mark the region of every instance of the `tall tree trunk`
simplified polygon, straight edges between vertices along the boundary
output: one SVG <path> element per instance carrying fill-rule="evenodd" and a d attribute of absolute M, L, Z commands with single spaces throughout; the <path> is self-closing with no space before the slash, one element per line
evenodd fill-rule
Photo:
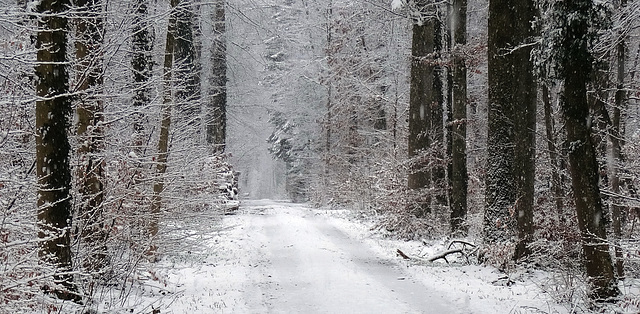
<path fill-rule="evenodd" d="M 172 11 L 169 20 L 166 41 L 163 71 L 163 96 L 162 113 L 159 139 L 158 144 L 156 166 L 156 180 L 153 187 L 154 192 L 152 200 L 149 233 L 153 240 L 157 235 L 159 231 L 159 222 L 162 205 L 162 194 L 165 185 L 164 176 L 166 172 L 169 149 L 169 133 L 171 125 L 171 119 L 173 102 L 172 93 L 172 74 L 174 59 L 176 24 L 177 15 L 175 9 L 179 3 L 179 0 L 171 0 Z M 148 250 L 147 254 L 152 261 L 156 261 L 157 249 L 156 244 L 152 244 Z"/>
<path fill-rule="evenodd" d="M 609 90 L 612 88 L 609 70 L 610 65 L 608 61 L 602 61 L 611 57 L 608 52 L 600 58 L 602 60 L 594 62 L 595 67 L 591 73 L 591 78 L 588 82 L 587 101 L 590 110 L 591 130 L 592 138 L 596 151 L 596 158 L 599 168 L 599 181 L 601 186 L 609 186 L 610 184 L 606 160 L 607 158 L 608 130 L 612 123 L 611 118 L 607 109 L 607 105 L 609 98 Z M 609 195 L 601 193 L 601 198 L 603 202 L 603 211 L 609 212 Z"/>
<path fill-rule="evenodd" d="M 447 134 L 446 141 L 446 146 L 445 153 L 447 157 L 447 197 L 451 213 L 450 225 L 452 234 L 458 234 L 458 232 L 454 230 L 454 225 L 459 222 L 454 213 L 453 197 L 453 159 L 452 155 L 453 145 L 453 95 L 454 65 L 452 60 L 446 70 L 446 84 L 447 88 L 446 93 L 446 101 L 445 105 L 446 111 L 446 115 L 445 130 Z M 453 59 L 454 49 L 455 45 L 454 41 L 453 28 L 456 27 L 454 20 L 455 17 L 454 12 L 453 3 L 449 3 L 447 6 L 447 24 L 445 36 L 445 40 L 447 52 L 450 58 Z"/>
<path fill-rule="evenodd" d="M 79 164 L 77 172 L 80 203 L 78 210 L 80 244 L 90 251 L 83 266 L 88 269 L 95 271 L 101 271 L 109 261 L 106 250 L 106 241 L 107 233 L 104 227 L 104 218 L 102 205 L 104 197 L 103 184 L 104 178 L 102 153 L 104 149 L 103 110 L 103 55 L 102 47 L 104 31 L 103 26 L 103 9 L 101 0 L 76 0 L 76 9 L 78 13 L 76 31 L 77 85 L 78 99 L 76 112 L 78 118 L 77 127 Z"/>
<path fill-rule="evenodd" d="M 131 63 L 132 67 L 134 81 L 133 92 L 133 106 L 135 111 L 133 115 L 133 128 L 134 134 L 133 149 L 138 157 L 142 157 L 146 135 L 145 134 L 146 111 L 151 102 L 150 89 L 149 83 L 152 77 L 153 60 L 152 55 L 154 36 L 153 29 L 147 21 L 149 16 L 148 7 L 148 0 L 137 0 L 134 15 L 137 21 L 133 27 L 133 33 L 132 46 L 133 54 Z"/>
<path fill-rule="evenodd" d="M 442 122 L 442 82 L 435 82 L 440 80 L 438 71 L 436 69 L 434 58 L 439 51 L 437 45 L 437 39 L 439 23 L 432 12 L 430 17 L 425 11 L 420 18 L 413 26 L 411 77 L 410 90 L 408 151 L 412 166 L 408 179 L 408 189 L 416 191 L 415 199 L 410 200 L 410 209 L 418 217 L 422 217 L 427 213 L 431 212 L 431 203 L 432 199 L 430 193 L 420 191 L 431 187 L 432 176 L 440 177 L 439 169 L 432 171 L 428 154 L 435 145 L 433 136 L 435 131 L 433 124 L 439 108 L 440 126 Z M 443 172 L 445 167 L 441 167 Z M 440 89 L 436 89 L 439 85 Z"/>
<path fill-rule="evenodd" d="M 588 36 L 589 26 L 588 16 L 593 4 L 591 0 L 571 0 L 561 4 L 562 14 L 576 17 L 564 26 L 564 37 L 561 44 L 561 48 L 564 54 L 561 60 L 561 66 L 565 89 L 565 100 L 562 105 L 567 133 L 567 140 L 569 144 L 569 154 L 570 172 L 572 179 L 573 194 L 582 242 L 582 250 L 587 274 L 589 278 L 590 288 L 589 294 L 591 298 L 600 301 L 619 295 L 606 237 L 605 221 L 598 183 L 598 166 L 596 160 L 596 153 L 591 134 L 591 130 L 588 124 L 589 108 L 587 100 L 587 82 L 591 69 L 592 58 L 588 49 L 586 37 Z"/>
<path fill-rule="evenodd" d="M 38 183 L 38 220 L 40 244 L 39 255 L 43 262 L 54 265 L 56 269 L 54 280 L 58 287 L 49 287 L 60 299 L 71 299 L 76 298 L 72 275 L 68 273 L 72 270 L 72 259 L 70 246 L 71 200 L 71 171 L 69 163 L 70 144 L 67 135 L 69 124 L 68 119 L 72 109 L 69 97 L 68 73 L 66 67 L 67 27 L 70 2 L 66 0 L 43 0 L 36 6 L 36 12 L 40 13 L 36 38 L 37 60 L 35 70 L 36 78 L 36 91 L 38 98 L 36 102 L 36 164 Z"/>
<path fill-rule="evenodd" d="M 332 130 L 333 126 L 333 86 L 331 80 L 327 80 L 327 90 L 326 119 L 324 122 L 324 126 L 326 129 L 325 137 L 324 166 L 323 189 L 323 193 L 322 197 L 323 201 L 332 198 L 330 187 L 331 183 L 332 161 L 332 148 L 333 134 Z M 332 37 L 331 22 L 333 14 L 333 0 L 329 0 L 329 2 L 326 13 L 327 15 L 326 31 L 327 39 L 326 47 L 327 59 L 327 65 L 330 65 L 333 61 L 333 51 L 328 48 L 332 46 Z M 328 71 L 330 72 L 332 68 L 328 67 Z"/>
<path fill-rule="evenodd" d="M 148 146 L 152 132 L 146 130 L 148 119 L 147 112 L 151 105 L 151 82 L 153 75 L 153 49 L 155 36 L 153 27 L 149 22 L 149 0 L 136 0 L 133 15 L 136 20 L 132 28 L 132 51 L 131 68 L 133 76 L 132 93 L 132 112 L 131 118 L 133 135 L 132 140 L 132 150 L 135 155 L 135 162 L 133 172 L 130 179 L 127 183 L 127 190 L 132 192 L 130 196 L 121 200 L 119 208 L 125 200 L 131 202 L 140 208 L 149 199 L 145 192 L 147 186 L 145 182 L 151 170 L 143 167 L 147 153 Z M 139 211 L 139 218 L 138 222 L 142 232 L 145 236 L 147 224 L 153 224 L 153 216 L 149 222 L 145 211 Z"/>
<path fill-rule="evenodd" d="M 560 171 L 562 170 L 559 166 L 558 155 L 554 133 L 554 124 L 552 114 L 552 110 L 551 101 L 549 93 L 549 88 L 547 83 L 542 83 L 542 98 L 544 111 L 545 125 L 545 132 L 547 140 L 547 147 L 549 154 L 549 159 L 551 164 L 553 192 L 557 213 L 561 222 L 564 222 L 564 204 L 563 206 L 564 192 L 562 188 Z"/>
<path fill-rule="evenodd" d="M 467 212 L 467 195 L 468 179 L 466 159 L 466 127 L 467 119 L 466 115 L 467 97 L 467 72 L 465 59 L 461 50 L 466 43 L 466 36 L 467 0 L 454 0 L 451 21 L 453 33 L 452 43 L 453 49 L 452 100 L 451 143 L 452 141 L 451 158 L 451 171 L 450 178 L 452 191 L 451 196 L 451 230 L 453 234 L 466 235 L 467 229 L 464 224 Z"/>
<path fill-rule="evenodd" d="M 175 99 L 178 116 L 181 118 L 175 122 L 189 132 L 195 129 L 196 133 L 194 137 L 190 132 L 189 137 L 199 142 L 201 123 L 201 106 L 200 70 L 198 62 L 199 55 L 196 50 L 194 31 L 196 17 L 195 10 L 197 0 L 179 0 L 173 8 L 176 18 L 176 30 L 174 40 L 174 56 L 173 69 L 176 74 L 173 78 L 175 82 Z"/>
<path fill-rule="evenodd" d="M 624 278 L 623 256 L 619 241 L 622 236 L 622 212 L 626 209 L 620 204 L 621 199 L 616 196 L 620 194 L 620 177 L 618 168 L 622 166 L 622 143 L 624 143 L 621 124 L 621 110 L 626 107 L 626 93 L 624 89 L 625 66 L 626 52 L 626 36 L 620 34 L 620 40 L 616 48 L 616 60 L 617 66 L 616 77 L 617 85 L 615 97 L 615 105 L 613 109 L 612 125 L 609 133 L 609 137 L 611 142 L 611 155 L 609 169 L 611 179 L 610 183 L 613 194 L 612 201 L 612 220 L 613 234 L 615 242 L 615 268 L 618 278 Z M 624 10 L 627 4 L 626 0 L 620 1 L 620 10 Z"/>
<path fill-rule="evenodd" d="M 447 196 L 446 167 L 445 156 L 446 144 L 444 141 L 444 111 L 443 74 L 443 67 L 439 65 L 442 52 L 443 25 L 437 12 L 433 20 L 434 35 L 433 68 L 433 85 L 430 91 L 433 99 L 430 106 L 431 116 L 430 129 L 429 133 L 433 135 L 432 144 L 433 155 L 432 160 L 433 165 L 432 170 L 431 185 L 434 196 L 434 206 L 441 210 L 447 206 Z"/>
<path fill-rule="evenodd" d="M 528 246 L 533 232 L 533 201 L 534 179 L 536 86 L 533 73 L 533 64 L 530 59 L 531 46 L 529 42 L 534 34 L 532 26 L 536 11 L 533 0 L 516 0 L 512 1 L 490 0 L 489 7 L 488 34 L 489 90 L 488 139 L 487 148 L 488 152 L 486 186 L 486 204 L 484 220 L 484 238 L 489 242 L 510 241 L 515 232 L 518 238 L 514 258 L 519 259 L 529 254 Z"/>
<path fill-rule="evenodd" d="M 225 0 L 218 0 L 214 3 L 213 22 L 214 20 L 213 31 L 214 37 L 211 54 L 211 59 L 212 69 L 210 81 L 208 106 L 206 115 L 208 115 L 206 129 L 207 142 L 212 149 L 214 153 L 223 153 L 226 145 L 226 122 L 227 100 L 226 86 L 227 80 L 226 43 Z"/>

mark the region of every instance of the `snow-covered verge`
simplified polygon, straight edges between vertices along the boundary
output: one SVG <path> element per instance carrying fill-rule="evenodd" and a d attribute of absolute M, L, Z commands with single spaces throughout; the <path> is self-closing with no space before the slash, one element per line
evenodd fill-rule
<path fill-rule="evenodd" d="M 376 253 L 389 258 L 394 258 L 400 264 L 413 276 L 419 280 L 426 286 L 449 296 L 458 306 L 470 309 L 475 313 L 569 313 L 567 309 L 553 301 L 551 297 L 544 293 L 542 287 L 538 284 L 543 274 L 535 272 L 527 272 L 509 276 L 492 267 L 456 263 L 457 259 L 456 253 L 448 257 L 451 265 L 442 260 L 431 262 L 413 259 L 406 260 L 398 256 L 397 249 L 413 257 L 421 257 L 425 259 L 447 250 L 447 240 L 435 241 L 414 241 L 396 240 L 379 232 L 370 231 L 373 224 L 365 224 L 348 219 L 351 213 L 342 211 L 338 212 L 329 210 L 321 212 L 337 226 L 355 238 L 359 238 L 370 246 Z"/>
<path fill-rule="evenodd" d="M 447 241 L 410 241 L 396 240 L 375 228 L 377 217 L 364 217 L 361 211 L 314 209 L 304 205 L 265 200 L 244 202 L 236 214 L 221 218 L 216 214 L 185 217 L 171 225 L 173 239 L 159 262 L 141 265 L 130 284 L 122 285 L 104 291 L 102 300 L 97 301 L 98 313 L 578 313 L 589 312 L 583 302 L 563 302 L 558 295 L 572 289 L 580 296 L 581 282 L 569 282 L 566 276 L 531 268 L 514 268 L 505 273 L 491 267 L 449 258 L 450 264 L 440 260 L 430 263 L 414 259 L 406 260 L 397 255 L 398 249 L 411 256 L 427 258 L 447 249 Z M 622 286 L 628 302 L 597 311 L 604 313 L 639 313 L 637 298 L 640 284 L 636 279 Z M 81 307 L 65 306 L 63 313 L 84 312 Z M 109 300 L 127 300 L 114 304 Z"/>
<path fill-rule="evenodd" d="M 607 313 L 640 313 L 640 278 L 626 278 L 619 286 L 623 294 L 619 303 L 600 305 L 596 310 L 586 304 L 584 296 L 586 289 L 584 279 L 578 274 L 571 274 L 522 266 L 513 267 L 505 272 L 489 265 L 478 265 L 477 260 L 470 263 L 459 254 L 448 255 L 447 260 L 439 259 L 433 262 L 417 259 L 406 260 L 398 255 L 397 249 L 411 256 L 424 259 L 435 256 L 449 249 L 450 239 L 413 241 L 394 239 L 393 235 L 384 232 L 376 228 L 376 221 L 380 218 L 349 210 L 315 210 L 331 221 L 331 223 L 352 236 L 365 242 L 378 254 L 392 258 L 405 267 L 410 274 L 421 281 L 424 285 L 447 295 L 459 305 L 469 309 L 473 309 L 473 313 L 584 313 L 588 312 Z M 472 243 L 474 239 L 462 239 Z"/>

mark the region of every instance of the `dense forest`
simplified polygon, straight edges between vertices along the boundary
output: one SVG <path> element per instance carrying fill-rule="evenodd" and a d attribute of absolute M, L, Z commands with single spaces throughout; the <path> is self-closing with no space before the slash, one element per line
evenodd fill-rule
<path fill-rule="evenodd" d="M 82 304 L 82 310 L 127 310 L 127 300 L 142 277 L 154 277 L 154 264 L 170 251 L 183 250 L 184 224 L 198 217 L 222 216 L 237 207 L 237 198 L 281 198 L 325 208 L 347 208 L 376 220 L 375 230 L 400 239 L 462 239 L 479 245 L 474 261 L 507 272 L 517 268 L 535 268 L 562 274 L 557 302 L 580 305 L 580 309 L 637 309 L 640 274 L 640 128 L 640 8 L 639 0 L 594 1 L 590 0 L 433 1 L 421 0 L 180 0 L 160 1 L 138 0 L 0 0 L 0 312 L 62 312 L 66 303 Z"/>

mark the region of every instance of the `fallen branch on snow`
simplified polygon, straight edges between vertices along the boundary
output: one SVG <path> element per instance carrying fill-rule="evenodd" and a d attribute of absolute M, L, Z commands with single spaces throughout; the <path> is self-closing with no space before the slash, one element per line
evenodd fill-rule
<path fill-rule="evenodd" d="M 399 249 L 397 249 L 397 254 L 403 258 L 404 259 L 410 259 L 410 257 L 408 256 Z"/>
<path fill-rule="evenodd" d="M 449 255 L 458 253 L 466 257 L 466 256 L 463 250 L 461 249 L 452 249 L 438 254 L 427 259 L 427 261 L 432 262 L 439 259 L 444 259 L 444 261 L 448 264 L 449 262 L 446 257 Z"/>
<path fill-rule="evenodd" d="M 428 262 L 430 263 L 442 258 L 448 265 L 449 261 L 447 259 L 448 256 L 454 254 L 459 254 L 466 258 L 467 263 L 469 263 L 469 255 L 474 254 L 477 250 L 477 246 L 474 244 L 466 241 L 460 240 L 454 240 L 449 243 L 446 251 L 437 254 L 431 257 L 425 259 L 425 258 L 414 256 L 410 256 L 406 254 L 399 249 L 396 251 L 398 255 L 407 260 L 411 259 L 423 262 Z M 462 244 L 462 248 L 456 248 L 454 247 L 459 244 Z"/>

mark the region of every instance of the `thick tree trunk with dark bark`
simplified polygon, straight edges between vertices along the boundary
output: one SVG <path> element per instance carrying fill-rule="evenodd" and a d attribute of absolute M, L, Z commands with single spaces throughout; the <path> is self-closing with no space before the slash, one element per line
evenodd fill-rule
<path fill-rule="evenodd" d="M 409 116 L 409 132 L 408 143 L 409 157 L 412 158 L 411 169 L 408 179 L 408 187 L 416 193 L 410 201 L 410 209 L 416 216 L 421 217 L 430 212 L 433 198 L 439 206 L 446 203 L 444 178 L 445 174 L 445 168 L 442 156 L 443 150 L 443 115 L 442 84 L 438 67 L 436 62 L 441 50 L 440 34 L 441 30 L 440 23 L 435 16 L 422 16 L 422 21 L 413 25 L 413 34 Z M 433 191 L 425 191 L 429 188 L 439 188 L 432 199 Z M 434 186 L 435 182 L 439 186 Z"/>
<path fill-rule="evenodd" d="M 52 290 L 58 297 L 64 299 L 76 299 L 72 275 L 68 274 L 72 269 L 72 259 L 70 246 L 71 202 L 71 171 L 69 161 L 70 146 L 68 137 L 69 119 L 72 109 L 69 97 L 68 73 L 66 67 L 67 27 L 70 1 L 43 0 L 36 6 L 36 11 L 40 13 L 36 38 L 37 60 L 35 70 L 36 78 L 36 93 L 38 97 L 36 104 L 36 170 L 38 181 L 38 236 L 41 240 L 39 254 L 43 262 L 54 265 L 57 269 L 53 280 L 61 287 L 45 287 Z"/>
<path fill-rule="evenodd" d="M 467 194 L 468 180 L 466 154 L 467 92 L 467 73 L 466 62 L 461 50 L 466 43 L 466 36 L 467 0 L 454 0 L 451 21 L 452 23 L 453 45 L 452 96 L 452 112 L 451 131 L 450 135 L 452 144 L 451 149 L 451 170 L 450 177 L 452 193 L 450 202 L 451 210 L 451 231 L 455 234 L 466 235 L 467 229 L 465 225 L 467 210 Z"/>
<path fill-rule="evenodd" d="M 151 101 L 150 88 L 149 84 L 152 77 L 153 61 L 152 54 L 154 38 L 153 28 L 147 21 L 149 15 L 148 8 L 148 0 L 137 0 L 135 10 L 136 22 L 133 27 L 132 49 L 133 53 L 131 64 L 132 68 L 134 81 L 133 90 L 134 95 L 132 100 L 135 112 L 133 114 L 133 128 L 134 134 L 133 149 L 138 157 L 142 157 L 144 151 L 145 138 L 146 138 L 144 126 L 147 118 L 146 111 Z"/>
<path fill-rule="evenodd" d="M 517 234 L 517 243 L 514 258 L 519 259 L 529 254 L 528 246 L 533 232 L 533 201 L 534 179 L 536 86 L 533 73 L 533 64 L 530 58 L 531 47 L 530 42 L 534 33 L 532 26 L 535 14 L 534 2 L 530 0 L 505 1 L 501 0 L 491 0 L 489 4 L 488 38 L 489 68 L 489 119 L 487 148 L 488 152 L 486 186 L 486 204 L 484 220 L 484 238 L 489 242 L 509 241 Z"/>
<path fill-rule="evenodd" d="M 176 74 L 173 76 L 176 113 L 176 130 L 187 132 L 186 136 L 198 143 L 200 142 L 202 122 L 200 117 L 201 113 L 201 98 L 199 54 L 196 50 L 196 37 L 194 36 L 197 18 L 196 11 L 198 0 L 178 0 L 175 6 L 172 6 L 172 10 L 176 17 L 176 26 L 174 41 L 174 53 L 173 70 Z"/>
<path fill-rule="evenodd" d="M 444 113 L 443 74 L 442 76 L 443 68 L 441 65 L 442 41 L 442 30 L 443 26 L 439 16 L 433 17 L 434 29 L 434 51 L 433 60 L 434 64 L 433 81 L 433 85 L 430 92 L 433 99 L 430 106 L 431 114 L 430 132 L 432 135 L 432 152 L 431 163 L 433 164 L 432 169 L 431 185 L 434 197 L 434 201 L 433 208 L 437 210 L 443 210 L 447 207 L 446 174 L 445 150 L 444 133 Z"/>
<path fill-rule="evenodd" d="M 218 0 L 214 2 L 213 22 L 214 20 L 213 31 L 214 40 L 211 50 L 211 60 L 212 68 L 207 106 L 207 119 L 206 132 L 207 144 L 212 148 L 214 153 L 223 153 L 226 145 L 226 122 L 227 100 L 226 86 L 227 80 L 226 43 L 225 0 Z"/>
<path fill-rule="evenodd" d="M 567 140 L 569 144 L 569 160 L 575 206 L 582 239 L 582 251 L 584 258 L 585 266 L 590 285 L 589 296 L 596 300 L 602 301 L 619 295 L 606 237 L 605 220 L 598 183 L 599 171 L 596 159 L 596 152 L 592 139 L 591 130 L 588 124 L 589 114 L 589 108 L 587 100 L 587 81 L 590 75 L 592 58 L 588 49 L 586 37 L 588 36 L 589 26 L 588 16 L 593 4 L 590 0 L 572 0 L 564 3 L 565 14 L 577 17 L 565 26 L 563 42 L 561 48 L 564 54 L 561 60 L 562 76 L 564 80 L 565 96 L 562 106 L 567 133 Z"/>
<path fill-rule="evenodd" d="M 411 163 L 411 168 L 408 179 L 408 189 L 419 191 L 429 187 L 431 174 L 428 168 L 428 161 L 418 156 L 423 156 L 430 147 L 431 143 L 429 134 L 430 114 L 430 105 L 433 101 L 429 92 L 432 88 L 433 82 L 434 67 L 430 63 L 428 56 L 434 52 L 433 44 L 434 38 L 433 24 L 427 22 L 423 25 L 413 25 L 413 34 L 409 116 L 409 132 L 408 141 L 409 157 L 414 159 Z M 424 198 L 411 200 L 410 204 L 412 212 L 419 216 L 430 211 L 431 198 L 426 194 Z"/>

